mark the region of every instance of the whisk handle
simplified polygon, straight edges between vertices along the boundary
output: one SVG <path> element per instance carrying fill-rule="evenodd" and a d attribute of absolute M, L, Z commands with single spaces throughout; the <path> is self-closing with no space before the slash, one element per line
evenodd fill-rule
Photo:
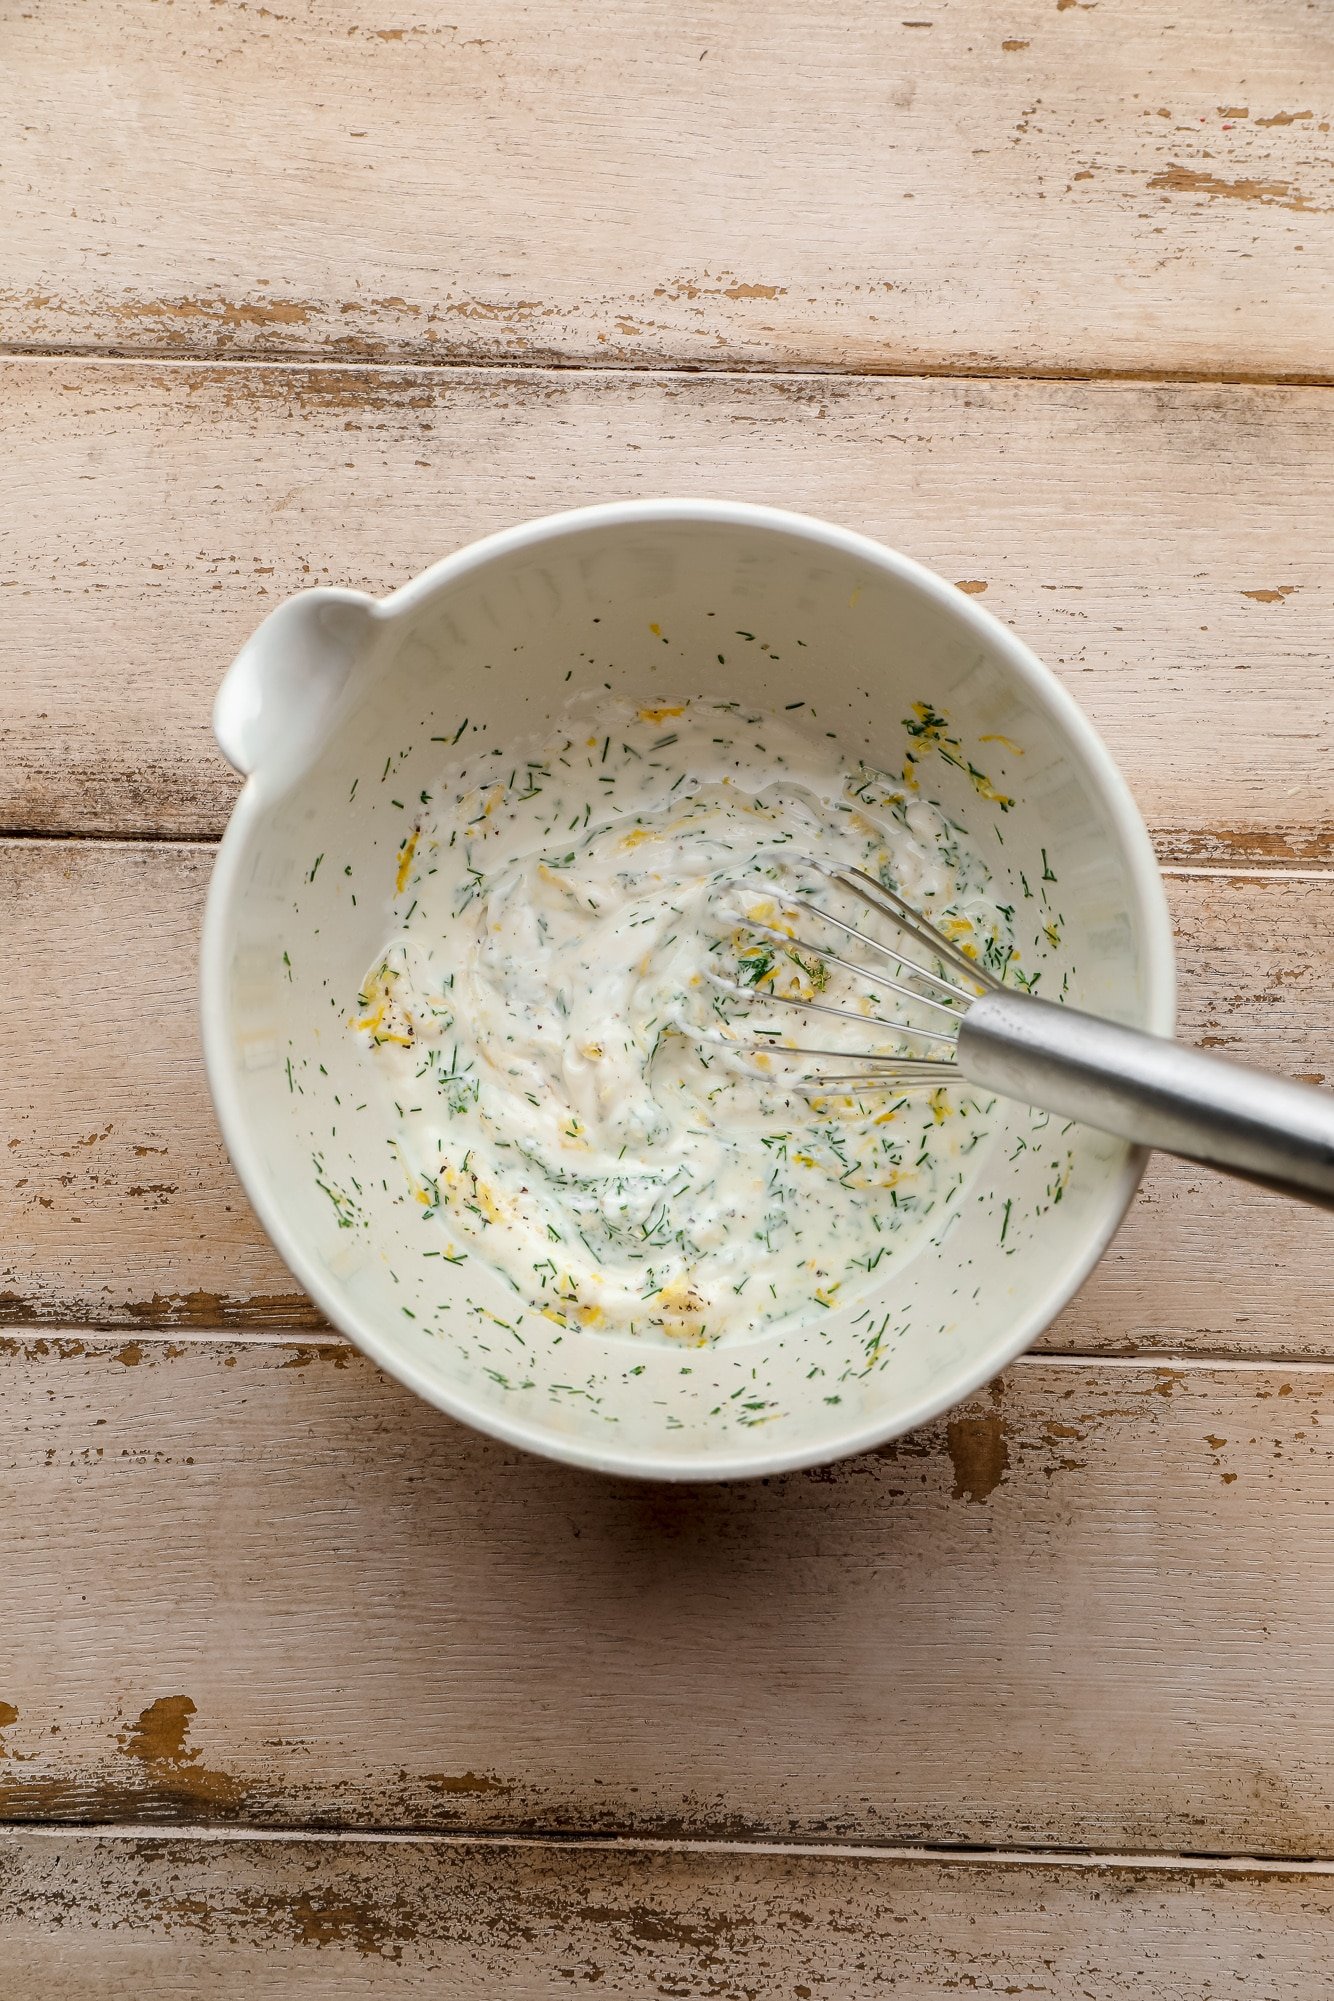
<path fill-rule="evenodd" d="M 1334 1208 L 1334 1095 L 1172 1041 L 1032 997 L 1008 992 L 983 995 L 970 1006 L 958 1034 L 958 1064 L 973 1084 L 1066 1116 L 1139 1144 L 1163 1150 L 1328 1208 Z"/>

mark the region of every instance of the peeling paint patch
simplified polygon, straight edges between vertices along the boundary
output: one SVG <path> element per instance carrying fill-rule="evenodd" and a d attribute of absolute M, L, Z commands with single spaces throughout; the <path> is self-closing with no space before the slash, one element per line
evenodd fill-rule
<path fill-rule="evenodd" d="M 275 300 L 244 304 L 220 299 L 183 299 L 154 301 L 130 300 L 106 308 L 112 317 L 123 320 L 152 319 L 209 319 L 228 327 L 243 326 L 305 325 L 319 309 L 309 302 Z"/>
<path fill-rule="evenodd" d="M 199 1749 L 188 1748 L 189 1720 L 197 1713 L 196 1704 L 188 1695 L 160 1696 L 141 1712 L 134 1727 L 121 1732 L 116 1742 L 122 1754 L 145 1765 L 157 1786 L 177 1803 L 214 1811 L 236 1810 L 243 1802 L 243 1788 L 230 1775 L 201 1766 Z"/>
<path fill-rule="evenodd" d="M 323 1363 L 338 1369 L 346 1369 L 354 1352 L 351 1346 L 341 1341 L 303 1343 L 295 1345 L 280 1366 L 284 1369 L 303 1369 L 315 1363 Z"/>
<path fill-rule="evenodd" d="M 423 1782 L 446 1794 L 457 1795 L 505 1794 L 513 1791 L 513 1786 L 489 1774 L 479 1774 L 470 1770 L 460 1775 L 448 1775 L 440 1773 L 427 1773 L 422 1775 Z"/>
<path fill-rule="evenodd" d="M 190 1762 L 198 1758 L 199 1752 L 185 1750 L 190 1716 L 197 1714 L 195 1702 L 187 1696 L 160 1697 L 141 1713 L 133 1730 L 123 1733 L 118 1741 L 123 1753 L 147 1763 L 164 1762 L 174 1764 Z"/>
<path fill-rule="evenodd" d="M 61 1153 L 61 1158 L 71 1158 L 73 1150 L 91 1147 L 109 1136 L 113 1130 L 113 1126 L 110 1122 L 99 1131 L 95 1131 L 82 1138 L 75 1140 L 73 1149 Z"/>
<path fill-rule="evenodd" d="M 138 1325 L 203 1329 L 242 1327 L 308 1327 L 325 1325 L 323 1317 L 304 1294 L 257 1295 L 240 1300 L 208 1290 L 195 1290 L 182 1294 L 155 1294 L 149 1300 L 123 1302 L 122 1312 Z"/>
<path fill-rule="evenodd" d="M 349 1944 L 365 1956 L 398 1961 L 402 1958 L 402 1945 L 416 1936 L 416 1927 L 408 1914 L 399 1910 L 392 1917 L 382 1908 L 363 1901 L 338 1901 L 307 1892 L 280 1905 L 270 1905 L 271 1918 L 285 1917 L 293 1939 L 301 1945 L 319 1947 L 329 1944 Z"/>
<path fill-rule="evenodd" d="M 1320 212 L 1306 198 L 1295 192 L 1289 182 L 1246 179 L 1227 181 L 1209 172 L 1178 166 L 1174 166 L 1148 180 L 1149 189 L 1172 193 L 1199 193 L 1212 198 L 1225 198 L 1281 207 L 1300 212 Z"/>
<path fill-rule="evenodd" d="M 985 1502 L 1004 1477 L 1010 1463 L 1005 1424 L 999 1413 L 994 1411 L 981 1416 L 952 1419 L 947 1426 L 947 1443 L 954 1474 L 953 1497 L 975 1503 Z"/>

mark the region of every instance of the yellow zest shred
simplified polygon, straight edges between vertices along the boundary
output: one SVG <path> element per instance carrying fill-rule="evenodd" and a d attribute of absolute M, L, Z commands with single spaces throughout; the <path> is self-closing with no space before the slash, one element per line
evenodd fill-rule
<path fill-rule="evenodd" d="M 395 894 L 401 894 L 406 884 L 419 837 L 420 829 L 414 829 L 400 848 L 399 853 L 395 889 Z"/>
<path fill-rule="evenodd" d="M 1000 792 L 984 775 L 969 771 L 974 788 L 980 797 L 1005 809 L 1010 808 L 1014 803 L 1013 798 Z"/>

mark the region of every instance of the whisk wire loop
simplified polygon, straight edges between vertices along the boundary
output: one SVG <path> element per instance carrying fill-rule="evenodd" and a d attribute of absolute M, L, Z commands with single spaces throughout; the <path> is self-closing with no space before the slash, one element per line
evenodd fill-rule
<path fill-rule="evenodd" d="M 749 1004 L 774 1003 L 868 1027 L 888 1028 L 897 1036 L 923 1038 L 955 1049 L 959 1022 L 980 993 L 1001 991 L 1001 982 L 893 891 L 858 867 L 833 867 L 810 857 L 791 857 L 793 864 L 811 870 L 855 898 L 935 958 L 937 966 L 926 966 L 900 948 L 882 941 L 806 895 L 790 894 L 768 881 L 726 880 L 719 887 L 765 896 L 785 910 L 814 917 L 864 949 L 897 966 L 899 978 L 757 919 L 745 919 L 746 929 L 899 997 L 956 1025 L 948 1029 L 859 1011 L 810 996 L 783 994 L 755 984 L 744 986 L 712 972 L 707 977 L 716 988 Z M 727 1042 L 741 1054 L 861 1064 L 865 1069 L 826 1070 L 782 1078 L 786 1087 L 811 1094 L 827 1088 L 899 1089 L 947 1084 L 960 1076 L 954 1056 L 913 1056 L 883 1050 L 831 1049 L 775 1041 Z"/>

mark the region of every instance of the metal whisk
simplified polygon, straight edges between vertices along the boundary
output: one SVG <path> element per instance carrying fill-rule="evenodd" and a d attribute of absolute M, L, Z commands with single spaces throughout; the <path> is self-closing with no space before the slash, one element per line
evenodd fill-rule
<path fill-rule="evenodd" d="M 789 896 L 767 880 L 731 884 L 811 919 L 898 970 L 895 976 L 875 970 L 874 985 L 929 1013 L 930 1026 L 854 1010 L 812 997 L 778 994 L 712 974 L 714 986 L 747 1002 L 775 1003 L 933 1043 L 937 1050 L 920 1056 L 791 1045 L 770 1040 L 734 1044 L 742 1052 L 857 1067 L 809 1070 L 784 1079 L 785 1088 L 813 1094 L 832 1089 L 895 1090 L 963 1083 L 1064 1115 L 1135 1143 L 1164 1150 L 1322 1206 L 1334 1209 L 1334 1095 L 1008 987 L 986 967 L 966 954 L 916 909 L 863 870 L 804 860 L 800 865 L 821 875 L 930 955 L 929 966 L 804 896 Z M 746 928 L 864 980 L 873 972 L 821 942 L 745 918 Z"/>

